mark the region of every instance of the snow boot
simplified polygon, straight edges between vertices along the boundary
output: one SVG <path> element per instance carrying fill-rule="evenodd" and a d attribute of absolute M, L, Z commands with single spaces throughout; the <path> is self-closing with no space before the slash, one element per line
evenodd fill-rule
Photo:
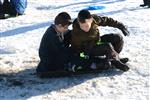
<path fill-rule="evenodd" d="M 120 61 L 125 64 L 126 63 L 129 61 L 129 58 L 120 58 Z"/>
<path fill-rule="evenodd" d="M 98 58 L 94 60 L 93 63 L 95 63 L 95 68 L 97 70 L 106 70 L 111 68 L 111 62 L 109 60 L 105 59 L 98 59 Z M 94 69 L 94 67 L 91 66 L 91 69 Z"/>
<path fill-rule="evenodd" d="M 125 64 L 118 60 L 112 60 L 111 63 L 111 65 L 120 70 L 124 71 L 124 72 L 129 70 L 129 67 Z"/>

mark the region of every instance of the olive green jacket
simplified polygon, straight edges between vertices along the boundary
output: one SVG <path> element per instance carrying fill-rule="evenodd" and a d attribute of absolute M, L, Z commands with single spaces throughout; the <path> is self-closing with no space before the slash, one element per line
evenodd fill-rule
<path fill-rule="evenodd" d="M 124 28 L 124 25 L 121 23 L 117 21 L 112 19 L 112 18 L 105 17 L 101 17 L 96 15 L 92 15 L 93 19 L 93 21 L 90 29 L 89 32 L 84 32 L 79 26 L 79 24 L 76 18 L 73 23 L 73 27 L 71 35 L 72 35 L 71 38 L 71 45 L 72 47 L 77 53 L 82 52 L 88 52 L 88 50 L 89 50 L 94 46 L 95 46 L 98 41 L 100 41 L 100 33 L 98 27 L 101 26 L 108 26 L 117 28 L 121 29 Z"/>

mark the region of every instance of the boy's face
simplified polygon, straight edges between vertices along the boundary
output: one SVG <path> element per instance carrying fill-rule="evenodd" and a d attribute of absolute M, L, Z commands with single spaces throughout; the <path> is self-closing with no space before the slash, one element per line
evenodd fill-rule
<path fill-rule="evenodd" d="M 63 33 L 67 32 L 68 30 L 69 25 L 62 26 L 61 24 L 57 25 L 56 24 L 56 28 L 58 32 Z"/>
<path fill-rule="evenodd" d="M 79 25 L 82 30 L 86 32 L 88 32 L 90 30 L 92 22 L 93 22 L 93 19 L 91 17 L 90 19 L 86 19 L 85 22 L 86 23 L 83 23 L 79 22 Z"/>

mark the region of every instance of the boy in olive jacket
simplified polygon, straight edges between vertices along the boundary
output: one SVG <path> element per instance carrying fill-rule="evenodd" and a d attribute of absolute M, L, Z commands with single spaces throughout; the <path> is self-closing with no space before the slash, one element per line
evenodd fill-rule
<path fill-rule="evenodd" d="M 109 34 L 101 36 L 98 28 L 100 26 L 108 26 L 120 29 L 126 37 L 129 33 L 126 28 L 123 24 L 111 18 L 106 17 L 102 17 L 95 15 L 91 15 L 89 11 L 87 10 L 81 10 L 78 15 L 78 18 L 74 20 L 73 25 L 73 29 L 71 35 L 72 35 L 71 42 L 72 47 L 76 53 L 77 54 L 81 54 L 79 53 L 83 52 L 90 57 L 103 56 L 105 55 L 107 59 L 108 59 L 111 61 L 112 65 L 121 70 L 126 71 L 130 68 L 125 64 L 128 60 L 128 58 L 119 59 L 119 54 L 121 51 L 124 43 L 123 38 L 120 34 Z"/>

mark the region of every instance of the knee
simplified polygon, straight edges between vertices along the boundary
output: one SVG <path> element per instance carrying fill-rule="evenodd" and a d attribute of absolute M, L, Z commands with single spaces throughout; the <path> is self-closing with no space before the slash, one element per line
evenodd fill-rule
<path fill-rule="evenodd" d="M 119 34 L 114 34 L 114 40 L 118 42 L 123 42 L 123 36 Z"/>

